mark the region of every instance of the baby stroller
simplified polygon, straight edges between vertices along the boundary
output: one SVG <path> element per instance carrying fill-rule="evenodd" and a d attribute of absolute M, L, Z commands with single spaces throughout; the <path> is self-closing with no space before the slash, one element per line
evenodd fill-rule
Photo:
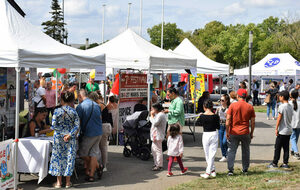
<path fill-rule="evenodd" d="M 131 156 L 131 154 L 141 159 L 142 160 L 147 160 L 150 158 L 151 152 L 151 147 L 150 132 L 151 124 L 147 119 L 148 115 L 148 111 L 143 111 L 139 112 L 136 112 L 133 114 L 127 117 L 124 123 L 123 123 L 125 138 L 123 154 L 126 158 Z"/>

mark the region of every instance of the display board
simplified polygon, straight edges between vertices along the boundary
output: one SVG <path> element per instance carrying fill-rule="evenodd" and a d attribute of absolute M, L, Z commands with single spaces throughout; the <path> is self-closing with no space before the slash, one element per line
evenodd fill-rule
<path fill-rule="evenodd" d="M 0 172 L 0 189 L 8 189 L 13 187 L 14 185 L 13 167 L 12 146 L 12 139 L 1 142 L 0 143 L 0 161 L 1 165 Z"/>
<path fill-rule="evenodd" d="M 148 86 L 147 81 L 147 75 L 145 74 L 123 74 L 121 75 L 120 96 L 120 102 L 135 102 L 145 97 L 147 97 L 147 90 Z"/>
<path fill-rule="evenodd" d="M 205 90 L 205 83 L 204 74 L 197 74 L 197 78 L 196 78 L 192 75 L 190 75 L 190 87 L 192 100 L 196 99 L 196 101 L 200 98 Z M 195 95 L 195 89 L 196 91 L 196 98 Z"/>

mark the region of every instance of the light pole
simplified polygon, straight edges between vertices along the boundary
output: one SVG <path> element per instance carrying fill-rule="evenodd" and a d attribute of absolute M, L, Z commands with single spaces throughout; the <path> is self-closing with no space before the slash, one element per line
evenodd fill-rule
<path fill-rule="evenodd" d="M 126 29 L 128 29 L 129 24 L 130 12 L 131 4 L 133 3 L 128 3 L 128 15 L 127 20 Z"/>
<path fill-rule="evenodd" d="M 248 82 L 249 86 L 249 95 L 251 95 L 252 75 L 252 56 L 253 40 L 253 31 L 249 31 L 249 84 Z"/>
<path fill-rule="evenodd" d="M 163 41 L 164 27 L 164 0 L 162 0 L 162 21 L 161 36 L 161 47 L 163 50 Z"/>
<path fill-rule="evenodd" d="M 102 5 L 103 9 L 102 23 L 102 45 L 104 42 L 104 33 L 105 19 L 105 6 L 107 5 L 104 4 Z"/>
<path fill-rule="evenodd" d="M 140 26 L 139 33 L 141 37 L 142 35 L 142 12 L 143 6 L 143 2 L 144 1 L 140 0 Z"/>
<path fill-rule="evenodd" d="M 65 11 L 64 0 L 62 0 L 62 9 L 63 23 L 63 43 L 65 43 L 65 38 L 64 40 L 65 36 L 65 22 L 64 24 L 65 16 Z"/>

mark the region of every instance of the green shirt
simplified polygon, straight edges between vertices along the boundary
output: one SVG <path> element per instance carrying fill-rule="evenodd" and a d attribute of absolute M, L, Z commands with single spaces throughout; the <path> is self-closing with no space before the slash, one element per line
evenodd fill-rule
<path fill-rule="evenodd" d="M 88 83 L 87 84 L 85 88 L 87 91 L 88 92 L 92 92 L 100 90 L 99 85 L 97 83 L 91 84 L 90 82 Z"/>
<path fill-rule="evenodd" d="M 185 121 L 184 108 L 183 102 L 181 98 L 179 97 L 178 97 L 171 101 L 171 104 L 169 108 L 168 119 L 168 124 L 174 124 L 178 122 L 183 126 L 185 125 Z"/>

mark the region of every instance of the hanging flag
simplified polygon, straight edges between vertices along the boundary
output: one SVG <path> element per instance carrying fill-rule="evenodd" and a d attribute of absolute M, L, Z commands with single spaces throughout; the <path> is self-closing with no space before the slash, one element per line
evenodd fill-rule
<path fill-rule="evenodd" d="M 111 94 L 112 93 L 116 95 L 119 95 L 119 74 L 116 74 L 115 76 L 115 80 L 111 90 Z"/>

